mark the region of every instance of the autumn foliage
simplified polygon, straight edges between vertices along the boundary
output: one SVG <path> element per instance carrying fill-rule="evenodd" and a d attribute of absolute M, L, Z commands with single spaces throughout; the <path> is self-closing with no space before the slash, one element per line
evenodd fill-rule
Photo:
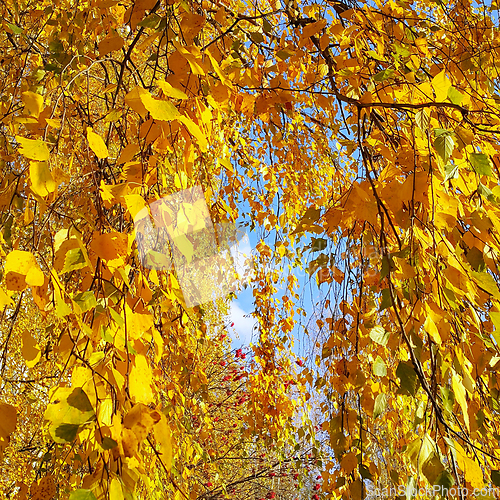
<path fill-rule="evenodd" d="M 499 408 L 500 254 L 500 120 L 498 7 L 497 3 L 385 0 L 364 3 L 332 1 L 131 0 L 6 0 L 1 3 L 0 194 L 1 317 L 0 340 L 0 487 L 3 498 L 88 500 L 141 498 L 194 499 L 361 499 L 375 488 L 418 488 L 434 488 L 441 497 L 466 498 L 462 491 L 500 487 Z M 237 281 L 226 255 L 237 223 L 258 235 L 250 276 L 256 337 L 253 345 L 234 351 L 227 316 L 237 285 L 229 295 L 222 283 Z M 306 359 L 296 359 L 298 341 L 309 348 Z M 309 309 L 302 303 L 306 290 L 316 293 Z M 308 287 L 299 286 L 305 273 Z"/>

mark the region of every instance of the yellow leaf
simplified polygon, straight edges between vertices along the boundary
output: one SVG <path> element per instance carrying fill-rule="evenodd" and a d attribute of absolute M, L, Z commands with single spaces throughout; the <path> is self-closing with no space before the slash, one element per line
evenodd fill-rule
<path fill-rule="evenodd" d="M 133 312 L 127 305 L 126 309 L 126 313 L 127 329 L 129 333 L 129 337 L 132 339 L 138 339 L 154 325 L 154 318 L 147 310 L 143 312 L 145 313 Z"/>
<path fill-rule="evenodd" d="M 466 481 L 470 483 L 473 488 L 477 488 L 479 489 L 483 488 L 484 483 L 483 480 L 483 473 L 480 466 L 474 460 L 469 458 L 466 453 L 464 449 L 456 442 L 452 441 L 454 447 L 456 452 L 456 457 L 459 468 L 463 471 Z"/>
<path fill-rule="evenodd" d="M 122 487 L 120 482 L 117 478 L 113 478 L 109 487 L 109 496 L 110 500 L 124 500 L 124 497 Z"/>
<path fill-rule="evenodd" d="M 140 98 L 144 106 L 150 113 L 152 118 L 156 120 L 163 121 L 170 121 L 176 118 L 179 114 L 177 109 L 170 101 L 164 100 L 155 99 L 148 93 L 140 95 Z"/>
<path fill-rule="evenodd" d="M 111 427 L 112 423 L 113 411 L 113 400 L 109 397 L 101 400 L 99 405 L 98 416 L 97 418 L 100 424 L 106 426 Z"/>
<path fill-rule="evenodd" d="M 432 86 L 436 94 L 436 102 L 443 102 L 447 99 L 448 93 L 448 89 L 450 88 L 451 84 L 450 80 L 446 77 L 445 70 L 443 70 L 435 76 L 432 80 Z"/>
<path fill-rule="evenodd" d="M 125 195 L 124 197 L 127 208 L 129 212 L 134 220 L 145 217 L 149 215 L 144 199 L 141 195 L 135 194 L 130 195 Z M 140 217 L 137 216 L 140 215 Z"/>
<path fill-rule="evenodd" d="M 10 440 L 10 434 L 15 430 L 17 422 L 17 413 L 16 408 L 8 404 L 0 402 L 0 460 L 2 459 L 4 451 Z"/>
<path fill-rule="evenodd" d="M 108 208 L 122 200 L 125 193 L 129 192 L 129 187 L 128 183 L 115 184 L 107 185 L 101 180 L 100 188 L 99 188 L 103 201 L 109 204 Z"/>
<path fill-rule="evenodd" d="M 134 402 L 141 402 L 145 404 L 151 404 L 154 400 L 151 386 L 152 378 L 152 373 L 147 360 L 144 355 L 136 355 L 135 358 L 134 363 L 130 372 L 129 385 L 130 396 Z"/>
<path fill-rule="evenodd" d="M 49 193 L 54 192 L 56 188 L 56 184 L 53 178 L 47 162 L 30 162 L 30 173 L 31 187 L 34 193 L 39 196 L 44 197 L 48 195 Z"/>
<path fill-rule="evenodd" d="M 136 144 L 131 143 L 133 144 L 128 144 L 121 152 L 119 157 L 117 161 L 117 164 L 121 164 L 129 162 L 139 151 L 139 146 Z"/>
<path fill-rule="evenodd" d="M 121 443 L 125 457 L 133 457 L 137 452 L 139 444 L 138 438 L 133 431 L 127 428 L 123 428 L 121 434 Z"/>
<path fill-rule="evenodd" d="M 89 145 L 91 149 L 96 155 L 96 156 L 101 159 L 109 157 L 109 153 L 106 145 L 101 137 L 95 133 L 93 131 L 91 127 L 87 127 L 87 138 Z"/>
<path fill-rule="evenodd" d="M 127 247 L 128 241 L 126 235 L 118 232 L 112 232 L 108 233 L 95 235 L 91 244 L 91 248 L 98 256 L 106 261 L 111 261 L 127 254 Z"/>
<path fill-rule="evenodd" d="M 126 415 L 123 420 L 124 427 L 132 430 L 140 442 L 144 441 L 155 424 L 160 421 L 161 415 L 158 411 L 152 410 L 142 403 L 138 403 L 132 407 L 130 411 Z"/>
<path fill-rule="evenodd" d="M 208 145 L 207 138 L 198 125 L 193 122 L 189 117 L 182 115 L 176 118 L 185 125 L 189 131 L 197 140 L 199 144 L 200 148 L 203 152 L 207 151 Z"/>
<path fill-rule="evenodd" d="M 340 464 L 342 469 L 343 469 L 346 474 L 351 474 L 357 466 L 358 465 L 358 461 L 355 454 L 353 452 L 349 452 L 343 457 Z"/>
<path fill-rule="evenodd" d="M 194 253 L 194 248 L 192 243 L 183 233 L 174 237 L 172 241 L 172 247 L 180 252 L 180 254 L 186 258 L 186 263 L 191 263 Z"/>
<path fill-rule="evenodd" d="M 439 332 L 436 325 L 430 315 L 428 315 L 425 321 L 424 326 L 425 331 L 429 334 L 432 339 L 436 344 L 441 345 L 441 338 L 439 334 Z"/>
<path fill-rule="evenodd" d="M 63 287 L 61 282 L 55 273 L 51 273 L 51 277 L 53 282 L 54 297 L 56 304 L 55 311 L 57 315 L 61 318 L 70 314 L 71 314 L 72 310 L 71 309 L 66 302 L 63 293 Z"/>
<path fill-rule="evenodd" d="M 113 36 L 115 37 L 110 37 L 103 40 L 98 44 L 99 53 L 101 57 L 106 55 L 111 52 L 118 50 L 122 48 L 124 44 L 124 39 L 119 36 Z"/>
<path fill-rule="evenodd" d="M 202 57 L 199 50 L 195 47 L 189 47 L 194 53 L 190 52 L 187 48 L 179 44 L 177 41 L 173 40 L 173 44 L 182 56 L 187 60 L 190 66 L 191 70 L 194 75 L 205 75 L 205 72 L 202 66 Z"/>
<path fill-rule="evenodd" d="M 61 121 L 58 119 L 54 119 L 46 118 L 45 120 L 48 125 L 53 128 L 60 128 L 61 126 Z"/>
<path fill-rule="evenodd" d="M 215 72 L 220 79 L 223 84 L 227 86 L 232 87 L 232 83 L 230 79 L 228 78 L 223 74 L 219 65 L 215 59 L 210 52 L 207 49 L 206 53 L 208 56 L 211 62 L 213 68 Z"/>
<path fill-rule="evenodd" d="M 22 350 L 21 348 L 22 355 L 25 360 L 27 367 L 31 368 L 36 365 L 39 360 L 41 356 L 41 352 L 39 347 L 35 340 L 29 331 L 25 330 L 22 335 Z"/>
<path fill-rule="evenodd" d="M 302 38 L 303 39 L 308 38 L 315 35 L 325 27 L 327 23 L 326 19 L 323 19 L 307 25 L 303 28 L 301 39 Z"/>
<path fill-rule="evenodd" d="M 49 475 L 44 477 L 40 480 L 38 484 L 36 482 L 31 485 L 30 492 L 32 496 L 30 500 L 48 500 L 52 499 L 55 495 L 57 491 L 53 475 Z"/>
<path fill-rule="evenodd" d="M 29 91 L 27 91 L 22 93 L 22 100 L 24 104 L 30 113 L 32 115 L 38 118 L 43 108 L 43 96 Z"/>
<path fill-rule="evenodd" d="M 17 291 L 22 291 L 28 286 L 42 286 L 44 282 L 44 275 L 40 269 L 34 256 L 30 252 L 15 250 L 7 255 L 5 266 L 6 284 L 8 290 Z"/>
<path fill-rule="evenodd" d="M 27 158 L 30 159 L 40 161 L 48 161 L 50 155 L 48 147 L 46 143 L 42 140 L 34 140 L 16 136 L 16 141 L 20 144 L 20 148 L 19 152 Z"/>
<path fill-rule="evenodd" d="M 172 87 L 172 85 L 164 80 L 159 80 L 158 84 L 165 96 L 171 97 L 177 99 L 188 99 L 188 96 L 182 91 L 176 88 Z"/>
<path fill-rule="evenodd" d="M 157 443 L 159 443 L 162 455 L 162 461 L 166 468 L 170 471 L 171 467 L 172 456 L 171 431 L 164 414 L 161 414 L 161 418 L 159 422 L 158 421 L 154 427 L 154 435 Z"/>
<path fill-rule="evenodd" d="M 1 287 L 0 290 L 0 311 L 2 311 L 5 306 L 13 304 L 13 301 Z"/>
<path fill-rule="evenodd" d="M 463 414 L 465 423 L 468 429 L 470 430 L 468 410 L 468 407 L 466 399 L 466 391 L 464 386 L 462 382 L 457 374 L 453 374 L 452 381 L 452 385 L 453 391 L 457 401 L 461 407 Z"/>
<path fill-rule="evenodd" d="M 137 85 L 133 90 L 126 94 L 125 98 L 125 102 L 128 106 L 139 114 L 144 119 L 147 113 L 147 110 L 142 102 L 141 97 L 144 95 L 149 95 L 149 92 L 143 88 Z"/>

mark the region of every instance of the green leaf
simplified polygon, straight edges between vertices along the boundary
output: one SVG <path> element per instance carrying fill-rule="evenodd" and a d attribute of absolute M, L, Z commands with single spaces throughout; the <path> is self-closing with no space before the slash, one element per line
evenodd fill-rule
<path fill-rule="evenodd" d="M 460 105 L 463 99 L 463 95 L 454 87 L 450 86 L 448 90 L 447 96 L 450 101 L 454 104 Z"/>
<path fill-rule="evenodd" d="M 485 270 L 486 266 L 484 259 L 483 253 L 476 247 L 472 247 L 467 253 L 466 257 L 468 262 L 470 263 L 472 268 L 476 271 L 480 272 Z"/>
<path fill-rule="evenodd" d="M 292 54 L 284 50 L 278 50 L 280 51 L 276 52 L 276 56 L 280 58 L 281 60 L 286 61 L 290 56 L 291 58 Z"/>
<path fill-rule="evenodd" d="M 450 388 L 441 386 L 440 389 L 441 397 L 444 409 L 447 412 L 451 415 L 453 412 L 453 408 L 455 400 L 454 395 L 451 389 Z"/>
<path fill-rule="evenodd" d="M 385 346 L 387 343 L 389 339 L 390 333 L 386 331 L 383 327 L 379 326 L 375 326 L 377 327 L 372 328 L 369 335 L 372 340 L 378 344 Z"/>
<path fill-rule="evenodd" d="M 396 41 L 392 46 L 394 50 L 396 55 L 402 58 L 404 58 L 409 57 L 411 53 L 410 52 L 408 48 Z"/>
<path fill-rule="evenodd" d="M 11 23 L 7 23 L 7 25 L 15 35 L 19 35 L 19 34 L 23 33 L 24 29 L 19 27 L 16 25 Z"/>
<path fill-rule="evenodd" d="M 454 480 L 452 476 L 447 470 L 443 470 L 434 483 L 436 485 L 441 486 L 441 490 L 444 494 L 444 498 L 447 498 L 447 492 L 454 484 Z"/>
<path fill-rule="evenodd" d="M 426 109 L 422 109 L 418 111 L 417 111 L 415 115 L 415 123 L 419 129 L 423 132 L 425 132 L 428 130 L 430 121 L 430 116 L 427 110 Z"/>
<path fill-rule="evenodd" d="M 58 426 L 53 430 L 53 438 L 55 437 L 54 441 L 61 443 L 67 442 L 68 443 L 72 442 L 75 440 L 79 430 L 79 425 L 73 424 L 62 424 Z"/>
<path fill-rule="evenodd" d="M 427 479 L 432 486 L 443 472 L 445 470 L 441 462 L 441 461 L 436 453 L 435 453 L 423 463 L 422 468 L 422 473 Z"/>
<path fill-rule="evenodd" d="M 453 151 L 455 146 L 454 141 L 452 136 L 452 132 L 441 130 L 443 129 L 435 129 L 434 132 L 436 136 L 434 143 L 434 147 L 439 155 L 446 164 Z"/>
<path fill-rule="evenodd" d="M 492 169 L 492 163 L 489 156 L 485 154 L 481 153 L 469 153 L 469 159 L 475 172 L 480 175 L 493 176 Z"/>
<path fill-rule="evenodd" d="M 383 289 L 381 293 L 381 298 L 380 311 L 381 311 L 392 306 L 392 300 L 389 289 Z"/>
<path fill-rule="evenodd" d="M 377 82 L 380 82 L 393 78 L 394 74 L 394 69 L 388 68 L 373 76 L 373 80 Z"/>
<path fill-rule="evenodd" d="M 373 480 L 373 477 L 368 468 L 365 464 L 360 464 L 359 467 L 359 472 L 362 478 L 364 479 Z"/>
<path fill-rule="evenodd" d="M 396 470 L 391 470 L 390 472 L 390 476 L 391 480 L 394 485 L 398 485 L 400 484 L 399 475 Z"/>
<path fill-rule="evenodd" d="M 261 32 L 250 32 L 249 35 L 250 38 L 253 42 L 258 43 L 259 43 L 263 42 L 264 38 Z"/>
<path fill-rule="evenodd" d="M 148 16 L 140 22 L 139 21 L 138 26 L 154 29 L 159 23 L 161 21 L 161 17 L 154 13 Z"/>
<path fill-rule="evenodd" d="M 387 406 L 387 401 L 386 394 L 380 393 L 382 394 L 378 394 L 375 400 L 373 414 L 373 418 L 375 419 L 382 415 L 385 410 Z"/>
<path fill-rule="evenodd" d="M 79 423 L 83 423 L 87 422 L 91 420 L 87 414 L 90 414 L 90 417 L 93 417 L 93 408 L 88 397 L 81 387 L 76 387 L 73 389 L 68 389 L 72 391 L 70 392 L 66 399 L 67 403 L 70 407 L 74 408 L 82 413 L 78 418 Z"/>
<path fill-rule="evenodd" d="M 496 197 L 491 190 L 480 182 L 478 182 L 478 185 L 477 190 L 480 195 L 485 198 L 492 203 L 497 203 L 497 199 Z"/>
<path fill-rule="evenodd" d="M 93 420 L 95 416 L 94 410 L 86 393 L 79 387 L 73 388 L 59 387 L 54 394 L 54 398 L 45 411 L 44 418 L 49 421 L 49 433 L 53 440 L 58 443 L 65 443 L 73 441 L 79 431 L 81 426 Z"/>
<path fill-rule="evenodd" d="M 85 489 L 79 489 L 72 492 L 71 493 L 69 497 L 69 500 L 97 500 L 95 496 L 92 492 L 91 490 Z"/>
<path fill-rule="evenodd" d="M 111 438 L 107 437 L 104 437 L 101 445 L 104 450 L 107 450 L 115 448 L 118 444 L 116 441 Z"/>
<path fill-rule="evenodd" d="M 471 275 L 473 279 L 479 287 L 491 295 L 498 300 L 500 300 L 500 294 L 495 280 L 489 273 L 485 272 L 476 272 L 472 271 Z"/>
<path fill-rule="evenodd" d="M 387 368 L 385 363 L 383 359 L 379 356 L 378 355 L 373 365 L 373 371 L 374 375 L 383 377 L 387 375 Z"/>
<path fill-rule="evenodd" d="M 447 163 L 444 168 L 445 172 L 445 177 L 444 182 L 448 181 L 449 180 L 458 178 L 458 165 L 456 164 Z"/>
<path fill-rule="evenodd" d="M 381 55 L 377 52 L 373 50 L 368 50 L 367 52 L 366 50 L 366 55 L 376 60 L 378 60 L 384 62 L 387 60 Z"/>
<path fill-rule="evenodd" d="M 500 470 L 492 470 L 491 473 L 491 479 L 492 483 L 496 486 L 500 486 Z"/>
<path fill-rule="evenodd" d="M 320 251 L 324 250 L 327 246 L 327 240 L 323 238 L 314 238 L 313 236 L 311 246 L 311 251 L 314 252 Z"/>
<path fill-rule="evenodd" d="M 73 300 L 75 301 L 83 312 L 85 312 L 95 307 L 97 303 L 94 293 L 90 291 L 86 292 L 83 292 L 76 295 Z"/>
<path fill-rule="evenodd" d="M 64 265 L 60 273 L 64 273 L 84 268 L 87 265 L 84 254 L 80 248 L 73 248 L 68 250 L 65 256 Z"/>
<path fill-rule="evenodd" d="M 399 363 L 396 371 L 396 375 L 400 380 L 400 387 L 397 392 L 397 394 L 401 394 L 415 396 L 417 385 L 417 375 L 412 366 L 410 362 L 403 362 L 403 361 Z"/>

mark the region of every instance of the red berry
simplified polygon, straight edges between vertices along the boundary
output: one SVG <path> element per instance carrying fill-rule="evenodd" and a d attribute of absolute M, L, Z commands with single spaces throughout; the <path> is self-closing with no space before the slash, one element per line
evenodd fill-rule
<path fill-rule="evenodd" d="M 296 364 L 301 367 L 303 366 L 303 361 L 299 359 L 299 360 L 296 361 Z"/>

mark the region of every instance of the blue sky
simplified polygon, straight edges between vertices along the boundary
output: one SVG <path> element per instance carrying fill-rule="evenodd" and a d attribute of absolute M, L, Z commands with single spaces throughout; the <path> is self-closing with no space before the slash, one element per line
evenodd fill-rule
<path fill-rule="evenodd" d="M 237 294 L 237 299 L 232 301 L 230 312 L 228 319 L 229 324 L 234 323 L 234 327 L 229 328 L 232 339 L 233 348 L 238 348 L 243 346 L 247 346 L 252 342 L 258 341 L 256 330 L 257 321 L 251 314 L 254 308 L 253 303 L 253 290 L 250 284 L 247 288 L 242 288 Z M 313 315 L 314 309 L 313 302 L 316 302 L 319 298 L 320 291 L 317 286 L 315 278 L 310 279 L 305 269 L 305 265 L 303 270 L 295 269 L 294 274 L 299 280 L 300 288 L 301 292 L 307 291 L 308 293 L 300 293 L 301 297 L 300 305 L 307 313 L 307 317 L 297 318 L 302 322 L 294 328 L 293 334 L 295 339 L 293 350 L 297 355 L 304 355 L 304 346 L 302 340 L 304 335 L 302 325 L 307 324 Z M 245 255 L 251 255 L 255 250 L 256 246 L 260 239 L 256 231 L 249 231 L 245 234 L 249 237 L 243 240 L 238 250 Z M 268 241 L 274 241 L 274 238 L 268 236 Z"/>

